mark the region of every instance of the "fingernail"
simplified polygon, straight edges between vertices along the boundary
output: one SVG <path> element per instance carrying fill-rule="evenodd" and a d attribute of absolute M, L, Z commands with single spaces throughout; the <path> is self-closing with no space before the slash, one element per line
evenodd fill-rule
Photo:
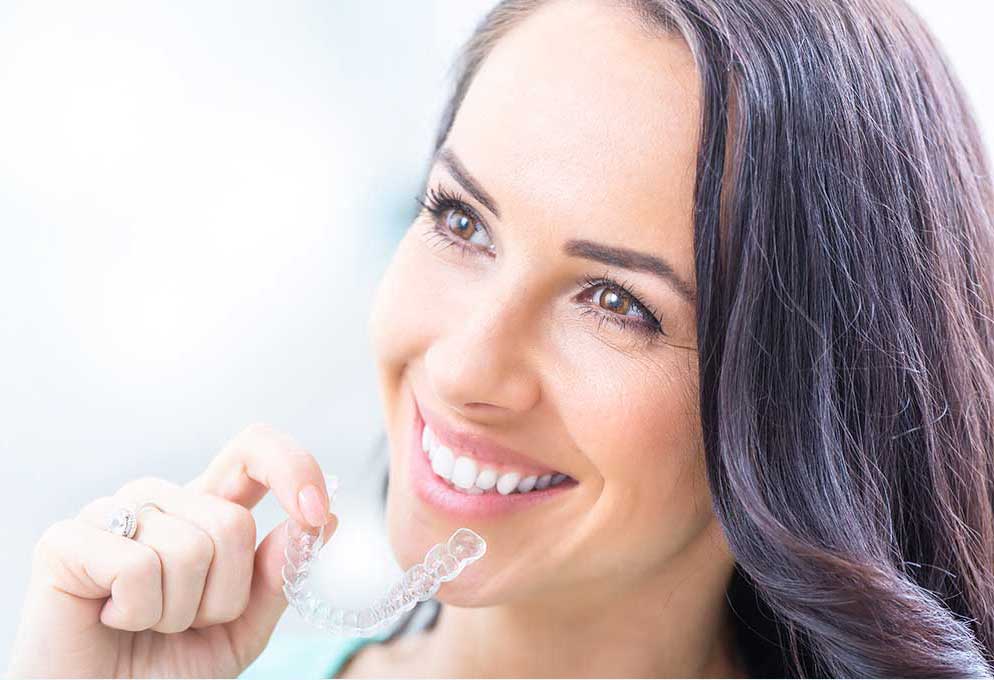
<path fill-rule="evenodd" d="M 322 527 L 326 522 L 328 511 L 321 494 L 317 487 L 313 485 L 308 485 L 301 490 L 298 494 L 298 502 L 301 512 L 310 524 L 315 527 Z"/>

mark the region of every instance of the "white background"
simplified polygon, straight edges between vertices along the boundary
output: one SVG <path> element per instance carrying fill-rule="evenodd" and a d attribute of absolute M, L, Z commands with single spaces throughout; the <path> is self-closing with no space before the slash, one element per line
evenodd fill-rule
<path fill-rule="evenodd" d="M 343 480 L 342 523 L 330 556 L 324 579 L 347 585 L 342 602 L 374 593 L 398 570 L 378 529 L 380 467 L 371 456 L 383 423 L 366 327 L 372 291 L 396 241 L 416 211 L 415 196 L 449 84 L 446 72 L 455 52 L 492 0 L 249 2 L 8 1 L 0 4 L 0 465 L 7 491 L 2 496 L 4 562 L 0 563 L 0 663 L 5 667 L 23 598 L 32 546 L 45 527 L 135 477 L 153 474 L 183 484 L 198 473 L 226 440 L 252 421 L 267 421 L 293 435 Z M 972 99 L 988 141 L 994 133 L 994 105 L 988 64 L 992 2 L 921 0 L 914 2 L 943 42 Z M 284 515 L 268 497 L 256 509 L 260 540 Z M 305 629 L 292 610 L 280 621 L 280 631 Z"/>

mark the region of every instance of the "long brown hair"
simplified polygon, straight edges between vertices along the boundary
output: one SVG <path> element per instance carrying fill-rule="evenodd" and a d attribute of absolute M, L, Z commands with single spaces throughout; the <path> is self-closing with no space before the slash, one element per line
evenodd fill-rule
<path fill-rule="evenodd" d="M 737 562 L 729 600 L 739 623 L 739 643 L 753 674 L 850 677 L 990 677 L 994 634 L 994 192 L 983 145 L 962 87 L 925 24 L 900 0 L 624 0 L 644 29 L 682 36 L 695 56 L 703 93 L 695 198 L 695 245 L 701 412 L 708 478 L 716 512 Z M 488 13 L 462 48 L 452 94 L 442 116 L 434 150 L 442 147 L 472 79 L 496 42 L 547 0 L 503 0 Z"/>

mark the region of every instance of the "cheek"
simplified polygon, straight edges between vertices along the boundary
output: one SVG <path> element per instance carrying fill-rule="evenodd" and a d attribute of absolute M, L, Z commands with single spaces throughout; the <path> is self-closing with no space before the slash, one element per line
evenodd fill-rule
<path fill-rule="evenodd" d="M 570 358 L 573 366 L 563 373 L 577 377 L 564 393 L 572 395 L 572 437 L 591 462 L 595 479 L 602 487 L 592 509 L 593 531 L 602 547 L 601 554 L 612 554 L 618 568 L 626 569 L 633 575 L 658 570 L 659 564 L 673 557 L 708 525 L 713 518 L 705 472 L 698 408 L 696 354 L 676 349 L 652 350 L 654 359 L 648 360 L 646 354 L 624 353 L 615 348 L 590 346 Z"/>
<path fill-rule="evenodd" d="M 438 307 L 429 303 L 438 293 L 435 283 L 431 280 L 432 270 L 418 249 L 416 227 L 412 226 L 396 248 L 388 266 L 379 281 L 371 305 L 368 329 L 372 350 L 381 371 L 400 370 L 404 364 L 423 350 L 429 339 L 433 328 L 432 311 Z"/>
<path fill-rule="evenodd" d="M 426 312 L 432 307 L 425 302 L 431 297 L 432 285 L 424 276 L 425 266 L 419 260 L 416 246 L 413 241 L 412 227 L 398 245 L 375 290 L 371 304 L 367 330 L 379 385 L 382 408 L 391 433 L 402 427 L 398 420 L 404 417 L 402 410 L 405 371 L 424 354 L 434 328 L 434 322 Z"/>

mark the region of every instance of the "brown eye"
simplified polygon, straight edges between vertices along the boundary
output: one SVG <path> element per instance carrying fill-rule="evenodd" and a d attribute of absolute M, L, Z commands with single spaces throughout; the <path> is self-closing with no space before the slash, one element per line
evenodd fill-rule
<path fill-rule="evenodd" d="M 610 311 L 626 316 L 632 305 L 632 300 L 630 296 L 609 288 L 605 288 L 601 294 L 597 298 L 597 304 L 601 307 Z"/>
<path fill-rule="evenodd" d="M 458 235 L 468 241 L 478 228 L 469 217 L 457 209 L 450 209 L 446 216 L 446 223 L 449 228 Z"/>
<path fill-rule="evenodd" d="M 463 240 L 480 245 L 487 249 L 492 248 L 486 229 L 480 222 L 476 221 L 466 213 L 458 208 L 449 208 L 444 215 L 444 221 L 447 228 Z"/>
<path fill-rule="evenodd" d="M 627 325 L 634 323 L 637 329 L 648 329 L 654 332 L 662 332 L 661 325 L 655 313 L 633 293 L 629 291 L 627 285 L 619 285 L 605 278 L 597 279 L 584 276 L 585 290 L 581 297 L 584 301 L 588 301 L 593 304 L 586 309 L 608 310 L 609 314 L 600 314 L 608 320 L 621 322 Z"/>

